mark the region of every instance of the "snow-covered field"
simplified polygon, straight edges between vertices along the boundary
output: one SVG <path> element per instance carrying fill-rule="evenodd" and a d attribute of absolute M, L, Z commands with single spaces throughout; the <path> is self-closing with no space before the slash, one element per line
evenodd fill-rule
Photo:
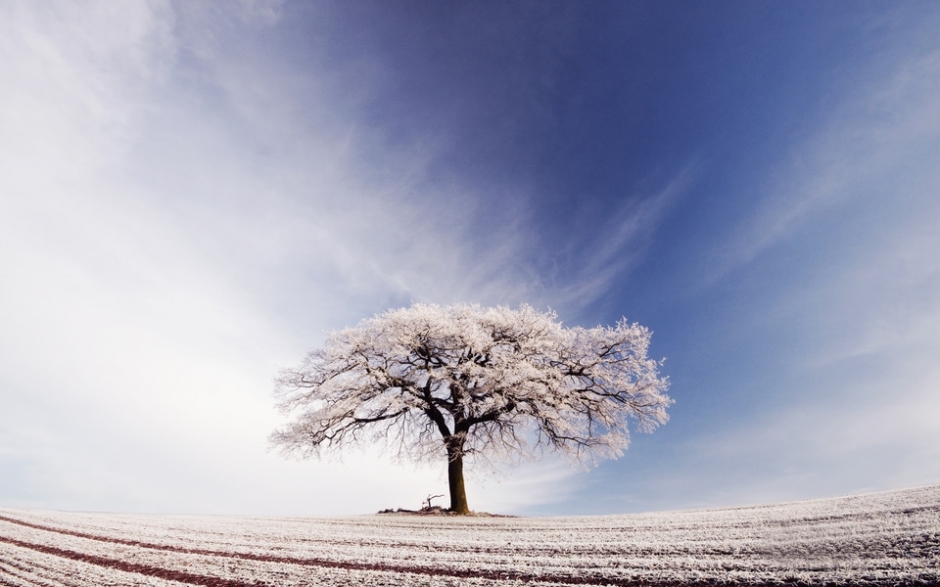
<path fill-rule="evenodd" d="M 752 584 L 940 584 L 940 485 L 895 492 L 756 507 L 611 516 L 542 518 L 503 518 L 383 515 L 320 519 L 112 515 L 0 509 L 0 586 L 215 585 L 229 587 L 265 585 L 289 586 L 310 585 L 663 585 L 733 583 Z"/>

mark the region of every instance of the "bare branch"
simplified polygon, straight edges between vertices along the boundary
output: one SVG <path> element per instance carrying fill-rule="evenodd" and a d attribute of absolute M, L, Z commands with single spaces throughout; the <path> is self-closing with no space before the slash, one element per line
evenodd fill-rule
<path fill-rule="evenodd" d="M 445 307 L 419 305 L 390 311 L 330 336 L 324 347 L 308 354 L 298 368 L 280 371 L 274 386 L 279 408 L 294 419 L 271 437 L 271 443 L 286 453 L 320 456 L 321 452 L 364 442 L 384 442 L 399 457 L 418 461 L 446 456 L 452 463 L 466 455 L 497 457 L 528 456 L 541 447 L 561 451 L 580 461 L 619 456 L 629 443 L 628 420 L 635 420 L 638 430 L 651 431 L 668 420 L 668 380 L 657 373 L 660 363 L 648 358 L 649 330 L 622 320 L 614 327 L 564 328 L 552 312 L 539 312 L 526 305 L 516 309 L 460 305 Z"/>

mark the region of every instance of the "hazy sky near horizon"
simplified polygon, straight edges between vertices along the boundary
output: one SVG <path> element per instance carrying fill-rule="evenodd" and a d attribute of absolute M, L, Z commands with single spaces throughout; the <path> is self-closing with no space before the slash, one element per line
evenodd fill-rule
<path fill-rule="evenodd" d="M 322 342 L 328 332 L 411 302 L 550 306 L 567 325 L 613 324 L 623 316 L 653 330 L 652 351 L 671 380 L 671 421 L 653 434 L 636 434 L 627 455 L 585 472 L 554 458 L 504 469 L 502 474 L 469 473 L 470 508 L 520 514 L 592 514 L 761 503 L 940 483 L 940 5 L 935 2 L 383 2 L 241 0 L 230 2 L 12 0 L 0 11 L 0 507 L 221 514 L 348 514 L 419 505 L 426 495 L 446 493 L 445 469 L 392 463 L 369 449 L 332 462 L 286 460 L 267 449 L 267 435 L 285 419 L 273 409 L 273 376 Z"/>

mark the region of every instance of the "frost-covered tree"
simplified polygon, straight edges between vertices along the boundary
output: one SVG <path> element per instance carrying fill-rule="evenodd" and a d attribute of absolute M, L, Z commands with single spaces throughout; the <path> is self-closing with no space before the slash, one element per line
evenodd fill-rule
<path fill-rule="evenodd" d="M 486 308 L 475 305 L 441 306 L 417 304 L 409 308 L 391 310 L 329 336 L 323 348 L 310 352 L 298 368 L 282 370 L 276 380 L 275 392 L 280 410 L 294 417 L 286 427 L 274 433 L 270 440 L 286 454 L 313 456 L 365 441 L 384 443 L 398 457 L 420 462 L 447 457 L 451 512 L 469 514 L 463 475 L 464 458 L 470 454 L 484 457 L 531 456 L 544 447 L 561 451 L 585 463 L 597 457 L 618 457 L 629 446 L 628 419 L 634 419 L 638 430 L 650 431 L 668 420 L 667 378 L 658 376 L 659 363 L 646 357 L 651 332 L 644 327 L 621 320 L 615 327 L 565 328 L 553 312 L 539 312 L 528 306 Z"/>

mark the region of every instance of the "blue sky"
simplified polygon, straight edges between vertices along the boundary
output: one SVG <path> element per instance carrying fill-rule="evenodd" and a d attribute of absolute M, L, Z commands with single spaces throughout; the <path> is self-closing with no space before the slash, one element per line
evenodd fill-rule
<path fill-rule="evenodd" d="M 614 324 L 622 315 L 654 330 L 652 349 L 671 381 L 671 421 L 651 435 L 637 434 L 626 456 L 585 472 L 554 458 L 471 476 L 468 495 L 472 509 L 534 515 L 593 514 L 761 503 L 940 483 L 940 66 L 940 6 L 932 2 L 280 2 L 257 0 L 200 3 L 130 0 L 123 2 L 9 2 L 0 7 L 0 395 L 0 506 L 144 512 L 331 515 L 418 506 L 426 495 L 447 489 L 443 468 L 396 464 L 367 449 L 333 462 L 288 461 L 267 450 L 267 435 L 284 420 L 273 408 L 273 375 L 322 343 L 327 332 L 412 301 L 551 306 L 568 325 Z"/>

